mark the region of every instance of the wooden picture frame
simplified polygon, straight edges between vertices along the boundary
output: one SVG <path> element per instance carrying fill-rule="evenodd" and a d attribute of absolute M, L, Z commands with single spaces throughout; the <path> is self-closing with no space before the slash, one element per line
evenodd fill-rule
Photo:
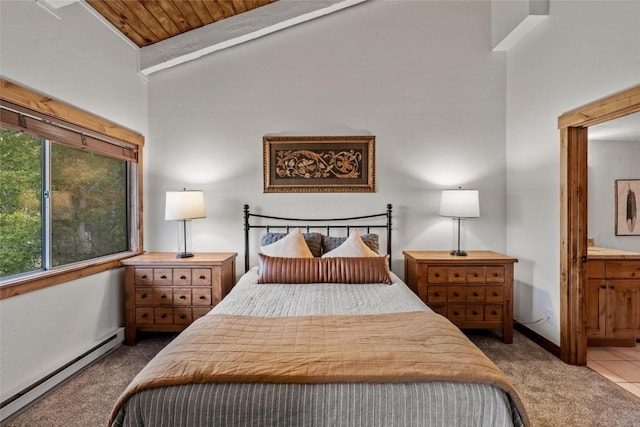
<path fill-rule="evenodd" d="M 640 216 L 640 179 L 620 179 L 615 181 L 615 236 L 640 236 L 640 221 L 638 217 Z"/>
<path fill-rule="evenodd" d="M 264 193 L 343 192 L 375 192 L 375 136 L 365 135 L 361 136 L 263 136 L 263 159 Z"/>

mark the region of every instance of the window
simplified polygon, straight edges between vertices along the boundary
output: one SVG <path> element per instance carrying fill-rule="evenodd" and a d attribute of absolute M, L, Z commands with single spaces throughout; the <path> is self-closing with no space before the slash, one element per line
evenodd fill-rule
<path fill-rule="evenodd" d="M 141 171 L 137 163 L 142 139 L 140 135 L 46 98 L 47 114 L 42 113 L 4 98 L 7 81 L 1 80 L 3 90 L 0 108 L 0 283 L 0 299 L 119 266 L 119 259 L 141 251 L 142 237 L 139 226 L 140 210 L 139 200 Z M 16 99 L 23 100 L 25 89 L 12 85 L 8 88 L 22 91 Z M 29 285 L 22 290 L 13 289 L 9 293 L 6 288 L 23 284 Z M 61 110 L 63 119 L 50 113 L 56 109 Z M 27 91 L 41 102 L 42 96 Z M 41 104 L 32 101 L 28 106 Z M 106 134 L 115 133 L 117 137 Z"/>

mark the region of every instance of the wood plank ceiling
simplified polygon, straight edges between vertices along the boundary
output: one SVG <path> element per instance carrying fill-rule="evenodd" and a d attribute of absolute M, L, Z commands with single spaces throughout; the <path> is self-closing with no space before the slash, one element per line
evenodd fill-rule
<path fill-rule="evenodd" d="M 96 11 L 134 43 L 141 48 L 177 35 L 221 20 L 268 4 L 278 0 L 86 0 Z"/>

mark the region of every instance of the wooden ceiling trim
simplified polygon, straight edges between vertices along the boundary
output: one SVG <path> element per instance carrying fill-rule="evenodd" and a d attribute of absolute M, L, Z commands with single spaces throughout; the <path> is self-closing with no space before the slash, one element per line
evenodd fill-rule
<path fill-rule="evenodd" d="M 164 39 L 169 37 L 172 35 L 167 32 L 158 20 L 156 19 L 154 14 L 149 11 L 146 7 L 146 5 L 152 2 L 142 3 L 135 1 L 126 3 L 126 4 L 130 9 L 134 16 L 136 16 L 140 21 L 142 26 L 146 27 L 153 35 L 153 39 Z M 151 36 L 149 33 L 149 39 Z"/>
<path fill-rule="evenodd" d="M 185 1 L 173 1 L 174 5 L 180 12 L 185 19 L 191 30 L 202 26 L 203 24 L 199 17 L 194 10 L 190 3 Z"/>
<path fill-rule="evenodd" d="M 273 2 L 278 0 L 86 0 L 95 10 L 139 47 L 144 47 L 183 33 L 221 20 Z"/>
<path fill-rule="evenodd" d="M 177 34 L 188 31 L 191 29 L 189 25 L 180 12 L 174 5 L 173 1 L 167 0 L 159 0 L 158 2 L 167 15 L 172 21 L 177 26 L 178 30 Z"/>
<path fill-rule="evenodd" d="M 221 20 L 229 16 L 234 16 L 232 15 L 226 15 L 221 7 L 217 1 L 213 0 L 205 0 L 203 3 L 215 21 Z"/>
<path fill-rule="evenodd" d="M 231 1 L 216 1 L 216 2 L 220 7 L 223 11 L 225 15 L 225 17 L 229 17 L 233 16 L 237 14 L 233 4 Z"/>
<path fill-rule="evenodd" d="M 242 13 L 248 10 L 245 4 L 244 0 L 232 0 L 232 4 L 237 14 L 238 13 Z"/>
<path fill-rule="evenodd" d="M 191 3 L 190 4 L 193 10 L 198 17 L 202 24 L 206 25 L 216 21 L 215 20 L 209 11 L 204 1 L 200 1 Z"/>
<path fill-rule="evenodd" d="M 119 13 L 110 7 L 116 4 L 113 2 L 106 2 L 94 0 L 87 0 L 88 3 L 100 14 L 108 21 L 122 32 L 123 34 L 137 45 L 142 46 L 149 44 L 129 23 L 125 17 L 118 14 Z"/>
<path fill-rule="evenodd" d="M 180 34 L 181 31 L 171 17 L 165 10 L 162 6 L 163 1 L 153 1 L 142 4 L 148 11 L 158 22 L 161 25 L 168 35 L 168 37 L 175 35 Z"/>

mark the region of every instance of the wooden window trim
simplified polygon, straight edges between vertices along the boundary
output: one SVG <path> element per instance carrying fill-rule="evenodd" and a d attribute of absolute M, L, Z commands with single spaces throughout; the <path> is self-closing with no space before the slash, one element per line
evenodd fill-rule
<path fill-rule="evenodd" d="M 0 286 L 0 300 L 23 294 L 120 267 L 120 260 L 143 253 L 143 214 L 142 197 L 143 193 L 142 152 L 144 141 L 143 135 L 69 105 L 0 78 L 0 101 L 4 103 L 10 103 L 31 111 L 47 116 L 57 122 L 85 129 L 107 137 L 122 141 L 135 147 L 137 158 L 136 176 L 137 184 L 137 194 L 133 195 L 136 207 L 134 223 L 137 245 L 132 251 L 99 258 L 80 263 L 42 272 L 36 272 L 5 281 Z"/>

